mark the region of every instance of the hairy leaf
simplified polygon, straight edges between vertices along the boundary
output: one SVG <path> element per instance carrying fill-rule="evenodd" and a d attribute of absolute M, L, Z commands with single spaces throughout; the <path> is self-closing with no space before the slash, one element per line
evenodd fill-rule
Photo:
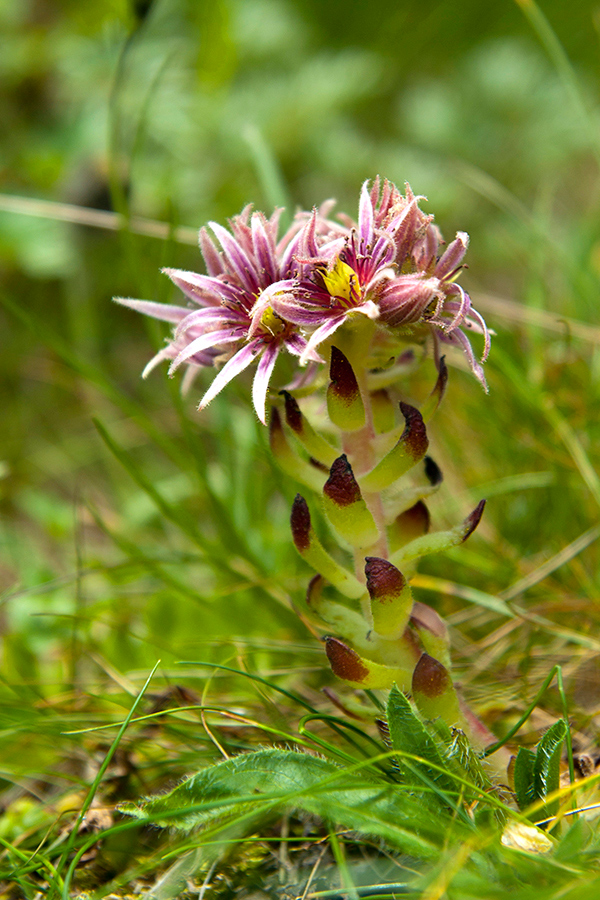
<path fill-rule="evenodd" d="M 442 745 L 427 728 L 405 695 L 394 685 L 390 692 L 387 708 L 387 717 L 392 747 L 400 753 L 400 764 L 406 780 L 422 788 L 426 785 L 433 785 L 439 797 L 442 791 L 449 791 L 453 794 L 457 793 L 457 784 L 452 776 L 453 767 L 449 765 Z M 420 757 L 422 762 L 403 757 L 402 754 Z"/>
<path fill-rule="evenodd" d="M 536 755 L 530 748 L 520 747 L 516 756 L 513 776 L 516 799 L 520 809 L 523 809 L 530 805 L 536 799 L 534 791 L 534 767 Z"/>
<path fill-rule="evenodd" d="M 120 805 L 120 811 L 144 821 L 187 830 L 213 826 L 212 832 L 235 828 L 237 835 L 255 830 L 258 820 L 276 810 L 299 810 L 316 815 L 331 823 L 380 838 L 406 852 L 422 858 L 435 858 L 440 851 L 434 836 L 439 833 L 439 822 L 433 822 L 421 805 L 400 786 L 371 782 L 355 771 L 349 771 L 324 759 L 290 750 L 267 749 L 238 756 L 202 770 L 165 795 L 148 798 L 138 804 L 128 803 Z"/>

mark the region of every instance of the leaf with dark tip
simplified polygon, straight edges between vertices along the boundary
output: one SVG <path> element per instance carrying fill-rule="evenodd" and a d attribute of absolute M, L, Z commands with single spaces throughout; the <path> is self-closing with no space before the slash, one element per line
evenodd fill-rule
<path fill-rule="evenodd" d="M 371 471 L 361 478 L 361 485 L 363 490 L 369 492 L 378 492 L 390 486 L 425 456 L 429 443 L 425 425 L 419 410 L 401 401 L 400 408 L 405 420 L 405 428 L 396 444 Z"/>
<path fill-rule="evenodd" d="M 312 427 L 302 412 L 296 400 L 289 392 L 283 390 L 279 393 L 284 397 L 286 422 L 298 440 L 311 457 L 320 466 L 327 466 L 327 471 L 340 452 L 333 446 Z"/>
<path fill-rule="evenodd" d="M 307 502 L 301 495 L 297 494 L 293 504 L 290 519 L 293 541 L 298 552 L 316 571 L 332 584 L 343 594 L 352 599 L 357 599 L 365 593 L 365 587 L 347 570 L 334 560 L 321 544 L 312 528 L 310 512 Z"/>
<path fill-rule="evenodd" d="M 420 658 L 414 670 L 412 678 L 412 690 L 413 698 L 420 712 L 428 719 L 441 718 L 449 727 L 462 726 L 463 722 L 458 699 L 449 671 L 441 662 L 427 653 L 423 653 Z"/>
<path fill-rule="evenodd" d="M 293 479 L 317 491 L 321 491 L 324 481 L 322 473 L 305 459 L 300 456 L 290 444 L 286 436 L 278 409 L 274 406 L 271 411 L 271 416 L 269 426 L 269 440 L 271 451 L 276 462 L 283 471 Z"/>
<path fill-rule="evenodd" d="M 347 457 L 344 453 L 332 464 L 329 478 L 323 487 L 323 507 L 326 515 L 336 532 L 353 547 L 361 549 L 371 547 L 379 540 L 380 534 L 372 515 L 362 497 L 361 492 Z"/>
<path fill-rule="evenodd" d="M 421 408 L 423 419 L 427 422 L 433 415 L 441 403 L 445 395 L 448 379 L 448 369 L 445 363 L 445 357 L 441 357 L 438 364 L 438 375 L 436 383 L 431 393 Z"/>
<path fill-rule="evenodd" d="M 424 458 L 424 462 L 425 474 L 429 482 L 433 486 L 438 486 L 443 480 L 443 473 L 435 461 L 431 457 L 426 455 Z"/>
<path fill-rule="evenodd" d="M 354 431 L 364 427 L 366 420 L 364 407 L 357 380 L 352 367 L 345 355 L 337 347 L 332 346 L 331 350 L 330 373 L 330 383 L 327 390 L 327 404 L 329 417 L 333 423 L 343 431 Z"/>
<path fill-rule="evenodd" d="M 367 587 L 370 597 L 374 629 L 378 634 L 388 636 L 396 635 L 399 637 L 403 635 L 410 616 L 413 604 L 412 592 L 406 580 L 400 571 L 387 560 L 376 557 L 365 557 L 365 571 Z"/>
<path fill-rule="evenodd" d="M 338 677 L 354 686 L 366 689 L 388 689 L 396 682 L 408 689 L 411 677 L 411 669 L 406 667 L 383 665 L 360 655 L 343 641 L 335 637 L 325 637 L 326 651 L 332 670 Z"/>
<path fill-rule="evenodd" d="M 391 561 L 401 569 L 410 561 L 432 553 L 441 552 L 463 543 L 475 530 L 481 519 L 486 500 L 482 500 L 474 510 L 466 518 L 462 523 L 449 530 L 430 533 L 417 538 L 411 541 L 397 551 L 391 554 Z"/>

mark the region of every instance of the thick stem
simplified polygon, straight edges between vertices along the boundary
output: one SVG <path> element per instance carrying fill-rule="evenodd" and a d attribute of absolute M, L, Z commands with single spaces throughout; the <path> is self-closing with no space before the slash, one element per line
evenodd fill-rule
<path fill-rule="evenodd" d="M 374 426 L 370 392 L 367 385 L 367 373 L 364 367 L 360 365 L 354 365 L 354 371 L 359 387 L 365 411 L 366 423 L 364 427 L 356 432 L 344 432 L 342 436 L 343 448 L 350 460 L 355 474 L 359 476 L 369 471 L 374 465 L 376 461 L 376 456 L 373 445 L 376 434 Z M 373 517 L 378 529 L 380 537 L 376 544 L 366 554 L 362 551 L 355 551 L 355 568 L 357 576 L 364 580 L 364 555 L 378 556 L 387 560 L 389 553 L 382 500 L 380 492 L 363 493 L 363 498 Z"/>

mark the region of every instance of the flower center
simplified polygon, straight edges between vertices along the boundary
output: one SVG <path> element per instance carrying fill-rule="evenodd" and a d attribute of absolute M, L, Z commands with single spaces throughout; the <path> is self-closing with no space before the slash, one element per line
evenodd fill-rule
<path fill-rule="evenodd" d="M 261 315 L 260 322 L 262 328 L 274 337 L 282 333 L 286 328 L 286 323 L 269 305 Z"/>
<path fill-rule="evenodd" d="M 360 290 L 356 272 L 348 264 L 344 262 L 338 257 L 332 270 L 324 270 L 321 274 L 326 289 L 331 296 L 341 300 L 348 305 L 354 305 L 360 301 Z"/>

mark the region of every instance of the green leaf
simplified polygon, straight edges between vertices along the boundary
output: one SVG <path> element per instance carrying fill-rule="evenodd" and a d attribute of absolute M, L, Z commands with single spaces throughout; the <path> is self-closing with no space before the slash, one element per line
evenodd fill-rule
<path fill-rule="evenodd" d="M 257 821 L 277 810 L 300 810 L 320 817 L 333 824 L 383 839 L 390 844 L 421 858 L 436 858 L 440 850 L 435 836 L 439 833 L 439 822 L 434 822 L 419 803 L 398 785 L 370 782 L 353 768 L 349 770 L 317 757 L 289 750 L 268 749 L 241 755 L 202 770 L 165 795 L 147 798 L 138 804 L 126 803 L 119 807 L 121 812 L 147 822 L 187 830 L 200 827 L 210 829 L 211 835 L 224 830 L 247 833 L 256 829 Z"/>
<path fill-rule="evenodd" d="M 394 685 L 390 692 L 387 707 L 388 727 L 393 748 L 401 754 L 400 763 L 406 780 L 422 788 L 425 785 L 432 786 L 440 799 L 447 804 L 452 805 L 452 798 L 444 796 L 443 791 L 450 791 L 454 796 L 457 792 L 458 786 L 453 778 L 445 752 L 421 719 L 406 696 Z M 403 754 L 420 757 L 424 762 L 401 758 Z"/>
<path fill-rule="evenodd" d="M 514 771 L 514 784 L 517 801 L 520 809 L 524 809 L 533 803 L 544 799 L 559 788 L 561 749 L 567 733 L 567 723 L 561 718 L 544 734 L 535 751 L 521 747 L 517 754 Z M 555 815 L 558 809 L 558 801 L 553 801 L 542 809 L 536 812 L 536 819 L 540 820 Z"/>
<path fill-rule="evenodd" d="M 567 733 L 567 723 L 561 719 L 551 726 L 539 742 L 535 758 L 533 773 L 535 798 L 542 799 L 559 789 L 560 771 L 560 764 L 562 745 Z M 553 800 L 541 813 L 539 818 L 545 818 L 555 815 L 558 810 L 559 800 Z"/>
<path fill-rule="evenodd" d="M 516 756 L 513 776 L 515 793 L 518 805 L 520 809 L 524 809 L 531 804 L 535 800 L 534 783 L 534 767 L 536 756 L 535 752 L 528 748 L 520 747 Z"/>

